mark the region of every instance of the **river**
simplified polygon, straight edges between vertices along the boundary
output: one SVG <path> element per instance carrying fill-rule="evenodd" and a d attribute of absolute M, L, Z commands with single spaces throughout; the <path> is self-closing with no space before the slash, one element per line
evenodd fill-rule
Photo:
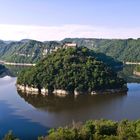
<path fill-rule="evenodd" d="M 17 92 L 15 84 L 16 82 L 16 77 L 12 77 L 8 76 L 0 78 L 0 140 L 8 130 L 13 130 L 14 134 L 18 137 L 23 140 L 33 140 L 37 138 L 37 136 L 43 135 L 47 134 L 47 132 L 50 128 L 55 127 L 68 125 L 73 122 L 84 121 L 90 119 L 102 119 L 100 118 L 115 120 L 119 120 L 126 119 L 133 120 L 140 119 L 140 108 L 139 110 L 140 102 L 140 77 L 135 77 L 137 76 L 132 75 L 133 67 L 125 67 L 123 71 L 118 74 L 125 78 L 128 82 L 127 84 L 129 89 L 128 93 L 124 95 L 124 94 L 103 95 L 87 96 L 80 96 L 76 98 L 70 97 L 69 98 L 47 97 L 45 98 L 41 96 L 29 96 L 25 94 Z"/>

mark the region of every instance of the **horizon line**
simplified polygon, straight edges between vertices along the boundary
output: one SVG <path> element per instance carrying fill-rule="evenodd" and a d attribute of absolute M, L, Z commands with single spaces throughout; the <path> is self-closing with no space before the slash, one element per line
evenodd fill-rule
<path fill-rule="evenodd" d="M 100 38 L 96 37 L 98 38 L 95 37 L 91 38 L 93 37 L 87 38 L 89 37 L 68 37 L 64 38 L 60 40 L 54 40 L 56 39 L 52 40 L 45 40 L 43 41 L 39 40 L 30 38 L 25 38 L 18 40 L 8 40 L 0 39 L 0 41 L 9 42 L 19 42 L 25 40 L 29 40 L 41 42 L 51 41 L 55 41 L 59 42 L 64 40 L 65 39 L 90 39 L 88 40 L 92 39 L 103 40 L 132 40 L 130 39 L 135 40 L 136 40 L 140 39 L 140 37 L 136 38 Z"/>

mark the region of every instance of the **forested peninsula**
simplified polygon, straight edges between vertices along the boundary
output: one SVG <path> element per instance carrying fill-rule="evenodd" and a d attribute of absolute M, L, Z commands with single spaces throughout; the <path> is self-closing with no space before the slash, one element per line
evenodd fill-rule
<path fill-rule="evenodd" d="M 126 83 L 123 79 L 119 78 L 115 72 L 109 67 L 101 61 L 99 61 L 97 56 L 95 52 L 86 48 L 70 48 L 66 49 L 60 49 L 57 51 L 50 54 L 45 58 L 38 63 L 37 62 L 36 66 L 30 68 L 22 71 L 19 75 L 17 79 L 17 85 L 18 89 L 26 92 L 28 91 L 33 92 L 37 92 L 42 93 L 46 95 L 50 94 L 61 95 L 75 94 L 76 95 L 88 93 L 89 94 L 97 94 L 97 93 L 102 91 L 111 92 L 120 92 L 121 90 L 125 91 L 127 90 Z"/>

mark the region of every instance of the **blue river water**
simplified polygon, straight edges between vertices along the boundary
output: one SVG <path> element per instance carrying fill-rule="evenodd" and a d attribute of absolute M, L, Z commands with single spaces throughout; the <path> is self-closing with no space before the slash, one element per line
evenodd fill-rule
<path fill-rule="evenodd" d="M 102 119 L 100 118 L 115 120 L 119 120 L 126 119 L 133 120 L 140 119 L 140 83 L 127 83 L 129 90 L 127 94 L 102 95 L 90 97 L 82 97 L 66 99 L 62 98 L 46 98 L 34 96 L 28 96 L 17 92 L 15 84 L 16 82 L 16 78 L 7 76 L 0 79 L 0 139 L 10 130 L 12 130 L 16 136 L 23 140 L 32 140 L 37 139 L 38 136 L 45 135 L 50 128 L 68 125 L 74 121 L 84 121 L 90 119 Z"/>

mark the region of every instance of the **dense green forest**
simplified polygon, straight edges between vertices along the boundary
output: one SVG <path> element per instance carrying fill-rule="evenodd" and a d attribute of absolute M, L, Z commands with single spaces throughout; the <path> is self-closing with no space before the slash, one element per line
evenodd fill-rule
<path fill-rule="evenodd" d="M 48 41 L 42 42 L 34 40 L 29 40 L 27 39 L 19 41 L 10 41 L 8 42 L 0 40 L 0 59 L 5 60 L 11 62 L 30 63 L 34 63 L 41 59 L 48 54 L 52 52 L 55 48 L 63 46 L 64 43 L 67 42 L 71 42 L 76 43 L 78 47 L 83 47 L 83 46 L 105 54 L 119 60 L 119 61 L 123 61 L 128 62 L 126 61 L 135 62 L 140 62 L 140 39 L 103 39 L 85 38 L 67 38 L 61 41 Z"/>
<path fill-rule="evenodd" d="M 115 122 L 108 120 L 98 120 L 92 121 L 87 121 L 87 122 L 83 124 L 77 123 L 79 124 L 72 123 L 74 124 L 70 127 L 65 127 L 63 128 L 61 127 L 57 129 L 51 129 L 49 132 L 48 136 L 44 137 L 38 139 L 41 140 L 139 140 L 140 138 L 140 121 L 133 121 L 131 122 L 126 120 L 119 122 Z"/>
<path fill-rule="evenodd" d="M 65 127 L 60 127 L 56 129 L 50 129 L 50 130 L 47 135 L 47 136 L 38 137 L 38 140 L 139 140 L 140 138 L 140 120 L 136 121 L 132 121 L 124 120 L 120 122 L 117 122 L 109 120 L 91 120 L 84 123 L 73 123 L 72 125 Z M 10 132 L 7 134 L 6 134 L 3 140 L 16 140 L 16 137 Z"/>
<path fill-rule="evenodd" d="M 26 85 L 35 87 L 41 90 L 41 88 L 45 88 L 49 90 L 50 92 L 54 90 L 55 89 L 62 89 L 68 91 L 72 93 L 74 92 L 74 90 L 81 92 L 89 93 L 95 90 L 113 89 L 122 88 L 125 86 L 126 82 L 122 79 L 117 77 L 117 74 L 109 67 L 102 62 L 98 60 L 97 54 L 93 51 L 86 48 L 71 48 L 67 49 L 60 49 L 56 52 L 54 52 L 50 54 L 45 58 L 39 62 L 36 66 L 22 71 L 19 75 L 17 80 L 17 84 L 18 84 L 26 86 Z"/>

